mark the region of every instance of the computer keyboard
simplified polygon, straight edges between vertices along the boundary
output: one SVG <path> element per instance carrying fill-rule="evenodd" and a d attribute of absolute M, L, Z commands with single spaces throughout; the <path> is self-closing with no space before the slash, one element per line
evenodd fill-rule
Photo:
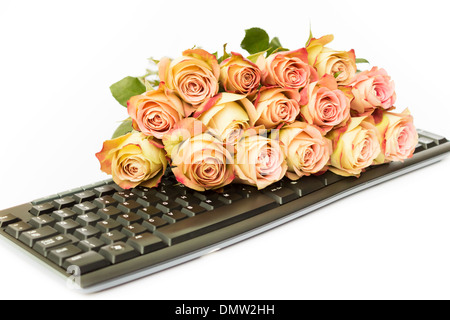
<path fill-rule="evenodd" d="M 140 187 L 124 191 L 111 180 L 102 181 L 49 196 L 0 212 L 0 235 L 40 260 L 64 277 L 72 287 L 85 292 L 100 291 L 177 265 L 238 242 L 290 221 L 352 194 L 401 175 L 442 160 L 450 153 L 450 142 L 444 137 L 428 132 L 419 130 L 419 144 L 413 157 L 403 162 L 395 162 L 368 168 L 359 178 L 338 176 L 330 172 L 317 176 L 304 177 L 297 181 L 284 179 L 260 191 L 252 186 L 232 184 L 219 191 L 197 192 L 179 184 L 172 176 L 165 176 L 157 188 L 151 189 Z"/>

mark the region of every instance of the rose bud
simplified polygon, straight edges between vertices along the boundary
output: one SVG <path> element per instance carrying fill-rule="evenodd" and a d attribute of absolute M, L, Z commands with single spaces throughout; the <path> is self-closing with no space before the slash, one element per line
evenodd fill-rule
<path fill-rule="evenodd" d="M 186 140 L 173 149 L 172 154 L 172 170 L 178 182 L 179 182 L 194 190 L 201 191 L 220 188 L 226 186 L 234 180 L 233 157 L 223 145 L 222 141 L 218 139 L 209 133 L 202 133 Z"/>
<path fill-rule="evenodd" d="M 244 133 L 244 137 L 236 143 L 235 168 L 236 177 L 235 182 L 251 185 L 256 187 L 262 189 L 282 179 L 287 171 L 287 166 L 284 153 L 278 141 L 264 136 L 258 135 L 256 130 L 251 128 Z"/>
<path fill-rule="evenodd" d="M 185 102 L 192 105 L 190 113 L 194 112 L 197 106 L 218 93 L 219 89 L 219 84 L 220 68 L 215 55 L 213 55 L 202 49 L 191 49 L 183 52 L 183 56 L 171 61 L 169 58 L 164 58 L 158 63 L 160 81 L 165 83 L 168 88 L 175 91 Z M 188 117 L 190 114 L 186 114 Z"/>
<path fill-rule="evenodd" d="M 320 78 L 327 74 L 335 76 L 339 85 L 346 85 L 352 80 L 355 75 L 357 70 L 356 63 L 356 59 L 354 50 L 347 51 L 338 51 L 325 47 L 325 46 L 335 39 L 333 35 L 327 35 L 317 39 L 313 38 L 309 42 L 306 48 L 308 52 L 308 60 L 309 64 L 315 67 Z"/>
<path fill-rule="evenodd" d="M 112 176 L 115 183 L 124 189 L 128 189 L 133 188 L 139 185 L 150 188 L 157 186 L 166 170 L 167 162 L 163 147 L 146 136 L 142 133 L 134 131 L 115 139 L 104 142 L 102 151 L 96 154 L 101 166 L 102 171 Z"/>
<path fill-rule="evenodd" d="M 220 65 L 220 77 L 219 79 L 223 86 L 226 92 L 246 95 L 251 96 L 257 91 L 260 85 L 261 77 L 261 72 L 257 65 L 237 53 L 232 52 L 230 57 L 224 60 Z"/>
<path fill-rule="evenodd" d="M 172 92 L 165 90 L 163 83 L 157 90 L 148 91 L 141 95 L 132 97 L 128 102 L 128 113 L 133 120 L 133 127 L 146 135 L 153 136 L 160 139 L 169 131 L 170 131 L 177 122 L 184 118 L 185 114 L 186 103 L 181 100 Z"/>
<path fill-rule="evenodd" d="M 378 69 L 378 67 L 374 67 L 369 71 L 364 71 L 356 75 L 354 79 L 348 84 L 354 97 L 351 102 L 351 109 L 355 111 L 355 113 L 361 116 L 369 115 L 377 108 L 388 110 L 392 109 L 396 100 L 395 86 L 391 78 L 384 69 Z"/>
<path fill-rule="evenodd" d="M 327 137 L 333 141 L 333 151 L 331 158 L 330 166 L 329 170 L 341 176 L 359 176 L 364 169 L 372 165 L 381 152 L 379 134 L 374 124 L 368 121 L 365 121 L 366 117 L 360 117 L 356 118 L 352 118 L 348 125 L 332 131 Z"/>
<path fill-rule="evenodd" d="M 327 164 L 328 164 L 332 150 L 331 141 L 323 136 L 320 130 L 314 126 L 303 122 L 296 121 L 292 124 L 282 128 L 279 132 L 279 139 L 284 147 L 288 168 L 286 175 L 290 180 L 296 180 L 302 177 L 328 170 Z"/>
<path fill-rule="evenodd" d="M 301 108 L 301 115 L 305 122 L 319 127 L 323 132 L 325 134 L 334 128 L 345 124 L 350 118 L 350 99 L 339 89 L 336 81 L 333 76 L 325 75 L 320 81 L 311 83 L 307 89 L 302 90 L 301 95 L 307 95 L 307 98 L 301 98 L 309 102 Z"/>
<path fill-rule="evenodd" d="M 265 86 L 274 86 L 298 90 L 307 86 L 310 82 L 317 81 L 318 78 L 316 70 L 308 64 L 308 54 L 305 48 L 293 51 L 276 52 L 265 58 L 260 54 L 256 63 L 261 70 L 262 74 L 262 84 Z"/>

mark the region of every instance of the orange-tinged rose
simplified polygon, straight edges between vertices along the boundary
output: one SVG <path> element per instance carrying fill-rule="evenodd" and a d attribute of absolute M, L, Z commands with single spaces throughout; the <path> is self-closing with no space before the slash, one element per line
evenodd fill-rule
<path fill-rule="evenodd" d="M 300 95 L 298 91 L 293 89 L 277 88 L 262 88 L 260 94 L 255 101 L 256 113 L 256 120 L 255 125 L 262 125 L 267 129 L 271 129 L 276 128 L 281 125 L 293 123 L 300 113 L 300 104 L 299 106 Z"/>
<path fill-rule="evenodd" d="M 246 95 L 247 96 L 251 96 L 258 90 L 261 79 L 261 72 L 257 65 L 242 56 L 241 54 L 232 52 L 230 57 L 224 60 L 220 65 L 220 80 L 226 92 Z"/>
<path fill-rule="evenodd" d="M 163 58 L 159 64 L 159 75 L 160 81 L 165 83 L 168 88 L 175 91 L 185 102 L 192 105 L 191 112 L 195 111 L 196 107 L 217 94 L 219 90 L 219 84 L 220 68 L 215 56 L 202 49 L 191 49 L 183 52 L 182 57 L 172 60 L 168 58 Z"/>
<path fill-rule="evenodd" d="M 317 128 L 304 122 L 297 121 L 292 124 L 282 128 L 279 132 L 279 141 L 283 144 L 287 161 L 288 169 L 286 176 L 292 180 L 296 180 L 302 177 L 328 170 L 327 164 L 328 164 L 332 150 L 331 141 L 322 135 L 321 131 Z"/>
<path fill-rule="evenodd" d="M 112 175 L 114 182 L 124 189 L 129 189 L 140 185 L 151 188 L 158 185 L 167 167 L 167 162 L 163 147 L 150 139 L 142 133 L 134 131 L 112 140 L 105 141 L 103 145 L 103 150 L 96 154 L 101 166 L 101 170 L 107 174 Z"/>
<path fill-rule="evenodd" d="M 190 138 L 176 146 L 172 152 L 172 170 L 177 180 L 181 183 L 194 190 L 201 191 L 220 188 L 232 182 L 234 178 L 233 158 L 229 151 L 224 147 L 223 142 L 209 133 L 206 132 Z"/>
<path fill-rule="evenodd" d="M 263 55 L 259 56 L 256 63 L 261 70 L 262 74 L 262 84 L 265 86 L 276 86 L 284 88 L 294 89 L 298 90 L 307 86 L 309 83 L 318 79 L 317 72 L 308 63 L 308 54 L 305 48 L 292 51 L 277 52 L 264 59 Z"/>
<path fill-rule="evenodd" d="M 348 126 L 333 130 L 328 136 L 333 142 L 333 152 L 331 156 L 330 166 L 329 170 L 339 175 L 346 176 L 359 176 L 364 169 L 374 164 L 375 159 L 379 156 L 381 151 L 379 134 L 374 124 L 369 121 L 365 121 L 366 117 L 357 117 L 351 119 Z"/>
<path fill-rule="evenodd" d="M 339 85 L 346 85 L 352 80 L 355 75 L 357 70 L 356 63 L 356 59 L 354 50 L 346 51 L 336 51 L 325 46 L 335 39 L 333 35 L 327 35 L 318 39 L 312 38 L 306 48 L 308 52 L 308 60 L 309 64 L 315 67 L 320 78 L 327 74 L 334 76 L 337 75 L 336 79 Z"/>
<path fill-rule="evenodd" d="M 128 102 L 128 113 L 133 120 L 133 127 L 138 130 L 147 135 L 162 139 L 165 134 L 172 129 L 177 122 L 184 118 L 185 114 L 186 104 L 173 93 L 166 90 L 162 84 L 157 90 L 148 91 L 143 94 L 131 98 Z"/>

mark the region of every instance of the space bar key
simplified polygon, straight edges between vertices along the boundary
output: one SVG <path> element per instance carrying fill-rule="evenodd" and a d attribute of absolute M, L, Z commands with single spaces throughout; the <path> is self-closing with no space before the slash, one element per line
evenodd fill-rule
<path fill-rule="evenodd" d="M 238 201 L 230 205 L 220 207 L 212 211 L 201 214 L 158 229 L 154 233 L 170 246 L 194 238 L 230 225 L 249 218 L 279 206 L 272 198 L 262 194 L 258 194 L 249 198 Z"/>

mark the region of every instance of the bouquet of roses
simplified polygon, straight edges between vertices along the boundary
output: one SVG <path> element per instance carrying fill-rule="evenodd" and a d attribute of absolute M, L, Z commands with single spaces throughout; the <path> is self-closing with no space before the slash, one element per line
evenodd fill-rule
<path fill-rule="evenodd" d="M 164 174 L 171 171 L 179 183 L 199 191 L 221 188 L 231 183 L 243 183 L 262 189 L 286 177 L 295 180 L 305 176 L 322 174 L 329 170 L 341 176 L 358 176 L 369 166 L 394 161 L 402 161 L 412 156 L 418 141 L 418 136 L 409 110 L 394 114 L 396 96 L 394 84 L 385 70 L 377 67 L 363 71 L 357 70 L 357 63 L 369 63 L 363 59 L 356 59 L 354 50 L 339 51 L 326 47 L 333 39 L 332 34 L 317 39 L 310 36 L 304 48 L 293 50 L 283 48 L 278 38 L 271 39 L 263 29 L 253 28 L 248 30 L 240 46 L 251 55 L 244 57 L 241 53 L 227 52 L 225 44 L 221 55 L 198 48 L 188 49 L 175 59 L 164 58 L 159 61 L 152 59 L 158 70 L 149 70 L 144 77 L 127 77 L 111 86 L 112 95 L 127 108 L 129 118 L 122 123 L 111 140 L 104 142 L 103 149 L 97 155 L 102 171 L 109 173 L 120 187 L 127 189 L 140 185 L 151 188 L 157 186 Z"/>

